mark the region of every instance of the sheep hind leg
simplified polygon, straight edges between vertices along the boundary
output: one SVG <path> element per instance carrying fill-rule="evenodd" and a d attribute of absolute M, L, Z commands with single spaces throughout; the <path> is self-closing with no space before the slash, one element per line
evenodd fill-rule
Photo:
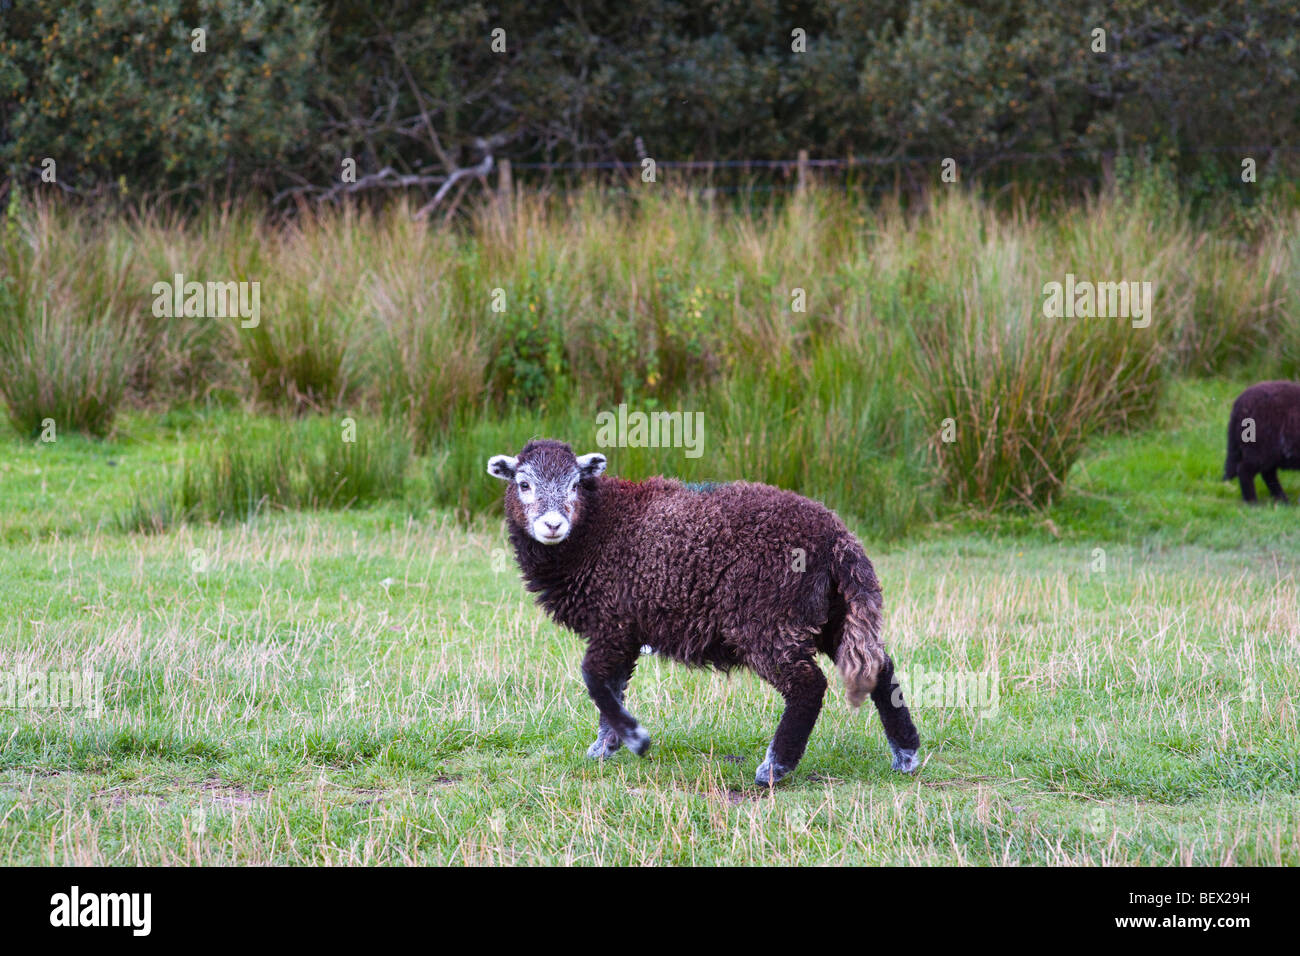
<path fill-rule="evenodd" d="M 919 735 L 903 700 L 901 687 L 896 684 L 892 659 L 886 656 L 884 664 L 877 677 L 876 685 L 871 695 L 880 717 L 893 758 L 892 769 L 906 773 L 913 773 L 919 766 Z"/>
<path fill-rule="evenodd" d="M 827 684 L 825 676 L 812 660 L 798 660 L 791 666 L 777 667 L 769 665 L 755 666 L 755 670 L 782 694 L 786 705 L 772 741 L 767 750 L 765 758 L 756 771 L 755 781 L 759 786 L 772 787 L 796 768 L 804 753 L 809 737 L 820 713 Z"/>
<path fill-rule="evenodd" d="M 582 664 L 583 677 L 590 696 L 601 715 L 601 726 L 597 740 L 588 751 L 589 755 L 597 758 L 612 754 L 617 748 L 609 749 L 603 754 L 596 748 L 603 736 L 608 746 L 610 734 L 616 735 L 619 742 L 638 756 L 644 756 L 652 742 L 649 735 L 634 717 L 624 708 L 622 700 L 627 681 L 640 649 L 638 644 L 628 659 L 614 659 L 606 653 L 594 653 L 590 648 Z"/>
<path fill-rule="evenodd" d="M 1281 485 L 1278 476 L 1276 467 L 1261 473 L 1273 499 L 1289 505 L 1289 499 Z"/>

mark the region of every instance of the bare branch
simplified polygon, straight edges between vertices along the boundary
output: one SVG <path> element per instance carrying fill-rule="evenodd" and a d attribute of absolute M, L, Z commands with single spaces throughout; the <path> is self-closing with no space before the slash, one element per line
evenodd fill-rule
<path fill-rule="evenodd" d="M 310 193 L 320 193 L 316 198 L 318 202 L 325 202 L 343 195 L 374 188 L 403 188 L 428 186 L 443 183 L 446 177 L 439 175 L 411 174 L 399 174 L 391 167 L 385 167 L 375 173 L 369 174 L 351 183 L 339 183 L 329 189 L 309 184 L 287 189 L 276 195 L 273 203 L 291 195 Z"/>
<path fill-rule="evenodd" d="M 458 167 L 447 178 L 431 201 L 416 212 L 413 217 L 418 220 L 423 219 L 436 208 L 454 184 L 466 177 L 471 176 L 485 177 L 491 170 L 494 164 L 492 153 L 488 151 L 480 163 L 471 167 Z M 478 144 L 487 145 L 485 141 L 479 139 Z"/>

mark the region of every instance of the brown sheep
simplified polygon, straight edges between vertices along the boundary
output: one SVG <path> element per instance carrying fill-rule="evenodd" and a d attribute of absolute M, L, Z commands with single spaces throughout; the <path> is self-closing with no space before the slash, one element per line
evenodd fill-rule
<path fill-rule="evenodd" d="M 1277 469 L 1300 470 L 1300 383 L 1285 381 L 1268 381 L 1251 386 L 1241 393 L 1233 404 L 1228 428 L 1227 449 L 1223 481 L 1238 478 L 1244 502 L 1256 504 L 1255 475 L 1262 475 L 1273 498 L 1287 504 L 1289 500 L 1278 479 Z"/>
<path fill-rule="evenodd" d="M 623 746 L 644 756 L 651 738 L 623 705 L 624 691 L 644 645 L 688 665 L 750 668 L 781 692 L 786 706 L 755 780 L 770 787 L 797 766 L 821 709 L 827 682 L 815 659 L 819 651 L 836 662 L 854 707 L 870 695 L 882 720 L 896 771 L 913 772 L 918 766 L 919 737 L 895 680 L 893 664 L 880 641 L 882 595 L 875 573 L 859 542 L 834 513 L 815 501 L 762 484 L 735 482 L 698 490 L 662 477 L 634 482 L 602 475 L 607 461 L 600 453 L 578 456 L 562 441 L 530 441 L 517 457 L 498 455 L 490 459 L 487 472 L 507 482 L 505 509 L 508 533 L 527 586 L 556 622 L 578 633 L 588 644 L 582 667 L 586 687 L 600 714 L 598 734 L 587 755 L 603 760 Z"/>

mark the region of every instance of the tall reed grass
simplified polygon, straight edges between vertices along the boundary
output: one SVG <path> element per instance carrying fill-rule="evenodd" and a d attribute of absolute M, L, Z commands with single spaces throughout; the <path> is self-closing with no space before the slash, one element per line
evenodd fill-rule
<path fill-rule="evenodd" d="M 17 432 L 30 437 L 45 431 L 45 422 L 53 422 L 54 431 L 71 430 L 102 437 L 110 432 L 116 412 L 146 361 L 138 307 L 148 290 L 140 291 L 125 234 L 97 229 L 91 224 L 63 218 L 45 206 L 23 211 L 11 202 L 0 238 L 0 398 Z"/>
<path fill-rule="evenodd" d="M 509 211 L 486 206 L 462 226 L 441 229 L 413 221 L 409 206 L 305 214 L 290 225 L 272 226 L 249 210 L 213 213 L 189 222 L 156 214 L 116 220 L 33 203 L 11 202 L 5 222 L 0 305 L 0 388 L 12 421 L 25 434 L 45 416 L 103 435 L 123 401 L 160 409 L 217 394 L 273 411 L 382 414 L 428 462 L 436 503 L 470 513 L 492 506 L 497 491 L 480 479 L 482 454 L 507 451 L 542 432 L 591 445 L 596 412 L 626 402 L 635 408 L 703 411 L 707 437 L 702 458 L 686 458 L 679 449 L 617 449 L 613 467 L 627 474 L 659 469 L 691 478 L 765 480 L 816 495 L 891 534 L 951 499 L 986 507 L 1047 502 L 1059 491 L 1072 463 L 1094 434 L 1148 424 L 1170 374 L 1215 374 L 1245 362 L 1300 369 L 1298 214 L 1285 208 L 1253 216 L 1250 230 L 1191 217 L 1182 203 L 1156 188 L 1118 188 L 1081 205 L 999 209 L 970 191 L 940 191 L 919 208 L 819 190 L 758 208 L 727 207 L 663 186 L 634 195 L 587 190 L 558 197 L 520 196 Z M 262 322 L 248 330 L 232 319 L 157 319 L 149 311 L 151 284 L 179 272 L 196 280 L 261 282 Z M 1135 328 L 1123 318 L 1049 319 L 1042 312 L 1044 284 L 1070 274 L 1093 281 L 1150 281 L 1156 308 L 1149 328 Z"/>

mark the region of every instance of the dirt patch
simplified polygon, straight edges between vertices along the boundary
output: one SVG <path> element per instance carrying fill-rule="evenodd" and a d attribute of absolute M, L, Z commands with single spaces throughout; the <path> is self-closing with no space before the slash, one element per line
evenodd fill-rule
<path fill-rule="evenodd" d="M 992 782 L 1002 782 L 996 777 L 984 775 L 980 775 L 964 778 L 958 778 L 943 780 L 930 780 L 922 779 L 920 782 L 922 786 L 933 789 L 976 789 L 980 784 Z"/>
<path fill-rule="evenodd" d="M 142 806 L 160 808 L 167 804 L 167 800 L 160 795 L 128 790 L 124 788 L 116 787 L 94 792 L 93 798 L 107 800 L 110 807 L 116 808 L 132 806 Z"/>
<path fill-rule="evenodd" d="M 268 794 L 225 785 L 217 780 L 204 781 L 201 793 L 206 797 L 209 804 L 215 807 L 227 809 L 246 809 L 267 798 Z"/>
<path fill-rule="evenodd" d="M 843 783 L 843 779 L 821 774 L 815 772 L 808 775 L 808 781 L 815 783 L 825 783 L 835 785 Z"/>
<path fill-rule="evenodd" d="M 768 789 L 760 790 L 741 790 L 729 788 L 725 793 L 726 802 L 730 805 L 735 806 L 746 803 L 756 803 L 771 796 L 772 791 Z"/>

